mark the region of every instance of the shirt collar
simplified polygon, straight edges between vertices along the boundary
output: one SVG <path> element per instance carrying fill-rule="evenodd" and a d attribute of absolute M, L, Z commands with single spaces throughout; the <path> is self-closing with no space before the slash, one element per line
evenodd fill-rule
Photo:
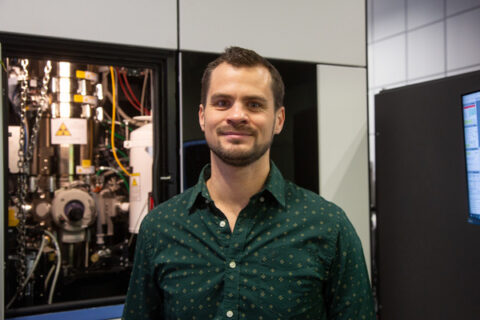
<path fill-rule="evenodd" d="M 270 193 L 277 202 L 283 207 L 285 207 L 285 181 L 281 173 L 274 163 L 270 160 L 270 171 L 264 186 L 260 192 L 260 194 L 266 192 Z M 209 178 L 211 174 L 211 168 L 209 163 L 201 171 L 197 184 L 192 187 L 192 191 L 187 204 L 188 211 L 191 211 L 196 204 L 212 201 L 210 195 L 206 186 L 206 182 Z"/>

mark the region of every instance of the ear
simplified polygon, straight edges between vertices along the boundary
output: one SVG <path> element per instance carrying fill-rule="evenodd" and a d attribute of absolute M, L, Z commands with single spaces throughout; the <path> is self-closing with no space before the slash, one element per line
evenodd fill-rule
<path fill-rule="evenodd" d="M 279 134 L 282 131 L 285 120 L 285 109 L 283 105 L 282 107 L 275 111 L 275 125 L 274 132 L 275 134 Z"/>
<path fill-rule="evenodd" d="M 204 107 L 201 103 L 199 106 L 198 116 L 199 118 L 199 123 L 202 131 L 204 132 L 204 127 L 205 123 L 204 118 Z"/>

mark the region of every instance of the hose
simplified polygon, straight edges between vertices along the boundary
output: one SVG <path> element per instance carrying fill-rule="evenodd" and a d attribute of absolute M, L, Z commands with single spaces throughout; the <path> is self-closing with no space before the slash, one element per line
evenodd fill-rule
<path fill-rule="evenodd" d="M 50 232 L 46 230 L 43 231 L 51 238 L 53 243 L 54 243 L 55 249 L 57 253 L 57 264 L 53 280 L 48 299 L 48 304 L 52 304 L 53 296 L 58 278 L 60 272 L 62 259 L 61 256 L 61 252 L 59 244 L 57 238 Z"/>
<path fill-rule="evenodd" d="M 38 250 L 37 255 L 33 264 L 33 265 L 24 281 L 20 287 L 7 305 L 6 308 L 7 310 L 11 306 L 18 296 L 18 294 L 22 292 L 27 284 L 30 280 L 35 270 L 38 265 L 42 253 L 46 243 L 46 237 L 42 236 L 42 241 Z"/>

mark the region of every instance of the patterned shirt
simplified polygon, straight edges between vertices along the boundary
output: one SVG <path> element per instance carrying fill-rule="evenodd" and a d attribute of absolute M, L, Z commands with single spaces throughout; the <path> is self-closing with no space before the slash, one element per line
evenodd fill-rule
<path fill-rule="evenodd" d="M 272 162 L 271 169 L 263 189 L 251 198 L 248 204 L 240 213 L 232 233 L 225 215 L 214 205 L 205 183 L 210 175 L 210 166 L 203 168 L 198 184 L 156 207 L 144 219 L 138 236 L 134 264 L 122 319 L 282 319 L 375 319 L 374 305 L 360 240 L 348 219 L 341 209 L 318 195 L 285 180 Z"/>

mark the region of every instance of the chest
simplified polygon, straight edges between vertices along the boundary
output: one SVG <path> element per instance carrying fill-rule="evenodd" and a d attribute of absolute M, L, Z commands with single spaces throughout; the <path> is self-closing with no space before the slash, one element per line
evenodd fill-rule
<path fill-rule="evenodd" d="M 155 259 L 157 271 L 157 285 L 162 291 L 166 313 L 173 318 L 190 318 L 195 315 L 200 319 L 214 318 L 229 310 L 235 310 L 236 314 L 255 315 L 264 314 L 266 318 L 279 318 L 284 319 L 301 317 L 306 318 L 308 314 L 321 314 L 323 283 L 327 279 L 331 253 L 327 250 L 331 244 L 316 230 L 300 223 L 294 223 L 288 228 L 277 226 L 278 222 L 265 222 L 239 220 L 233 234 L 220 221 L 200 221 L 189 228 L 182 228 L 183 232 L 175 236 L 176 240 L 159 251 Z"/>

